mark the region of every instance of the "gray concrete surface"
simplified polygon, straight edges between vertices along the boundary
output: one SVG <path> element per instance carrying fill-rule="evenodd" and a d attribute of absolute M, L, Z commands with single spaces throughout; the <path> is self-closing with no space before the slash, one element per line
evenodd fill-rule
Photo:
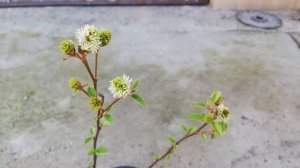
<path fill-rule="evenodd" d="M 75 30 L 80 26 L 87 23 L 111 29 L 113 33 L 113 39 L 110 45 L 104 49 L 101 58 L 101 87 L 108 101 L 112 98 L 107 89 L 110 80 L 117 75 L 128 74 L 133 78 L 141 80 L 140 92 L 148 102 L 148 108 L 142 109 L 128 98 L 113 109 L 114 124 L 102 132 L 100 142 L 110 149 L 107 157 L 99 159 L 100 167 L 107 168 L 127 164 L 144 168 L 149 165 L 154 154 L 163 152 L 169 146 L 165 136 L 169 133 L 179 137 L 181 133 L 178 123 L 190 123 L 184 118 L 188 113 L 196 110 L 190 105 L 196 100 L 206 99 L 211 91 L 218 89 L 222 91 L 226 97 L 226 104 L 231 108 L 232 114 L 229 133 L 213 141 L 202 141 L 196 136 L 182 145 L 177 153 L 169 162 L 164 161 L 158 167 L 175 168 L 300 168 L 300 105 L 299 101 L 300 93 L 300 50 L 288 33 L 297 36 L 300 31 L 299 21 L 292 19 L 300 15 L 296 11 L 276 12 L 283 19 L 284 27 L 273 31 L 265 31 L 246 27 L 235 20 L 233 11 L 215 11 L 208 7 L 105 7 L 83 8 L 32 8 L 0 9 L 0 101 L 0 168 L 85 168 L 89 159 L 86 153 L 89 146 L 83 145 L 83 138 L 87 136 L 89 127 L 93 124 L 95 113 L 89 111 L 86 98 L 82 95 L 73 97 L 67 83 L 69 77 L 77 77 L 88 82 L 87 74 L 80 63 L 74 60 L 62 61 L 62 56 L 57 47 L 60 40 L 72 37 Z"/>

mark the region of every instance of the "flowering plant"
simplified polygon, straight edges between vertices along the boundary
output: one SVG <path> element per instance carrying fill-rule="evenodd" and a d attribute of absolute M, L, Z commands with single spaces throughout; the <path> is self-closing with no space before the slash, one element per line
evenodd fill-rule
<path fill-rule="evenodd" d="M 125 75 L 117 77 L 111 80 L 108 90 L 110 91 L 114 98 L 105 108 L 104 105 L 105 97 L 97 87 L 100 77 L 98 74 L 98 62 L 100 50 L 110 42 L 112 35 L 110 31 L 106 29 L 98 29 L 94 26 L 87 25 L 77 30 L 75 36 L 78 42 L 76 46 L 72 40 L 65 40 L 60 43 L 59 48 L 66 56 L 64 59 L 74 58 L 80 60 L 87 71 L 92 81 L 92 85 L 86 84 L 75 78 L 71 78 L 69 81 L 69 86 L 74 90 L 73 95 L 81 92 L 89 98 L 89 106 L 91 110 L 96 111 L 95 123 L 96 127 L 89 128 L 89 137 L 85 138 L 84 143 L 87 144 L 92 143 L 92 147 L 86 152 L 93 157 L 93 162 L 89 163 L 88 168 L 97 168 L 97 156 L 106 156 L 108 150 L 104 145 L 98 146 L 97 142 L 98 140 L 99 134 L 103 127 L 109 126 L 112 121 L 112 117 L 110 114 L 111 110 L 116 103 L 125 98 L 130 97 L 143 107 L 146 106 L 145 100 L 137 93 L 140 82 L 139 80 L 132 80 L 129 76 Z M 206 139 L 206 135 L 210 135 L 213 140 L 216 134 L 220 136 L 227 130 L 227 123 L 230 114 L 228 108 L 224 106 L 223 102 L 224 98 L 220 91 L 213 92 L 208 100 L 204 102 L 195 102 L 194 106 L 197 108 L 207 108 L 208 112 L 207 114 L 197 113 L 192 113 L 187 116 L 188 119 L 194 121 L 200 121 L 204 123 L 198 127 L 194 125 L 191 126 L 181 125 L 181 127 L 184 132 L 184 136 L 178 140 L 173 136 L 169 135 L 168 139 L 172 146 L 162 155 L 157 155 L 152 163 L 149 167 L 150 168 L 154 167 L 159 162 L 164 159 L 169 160 L 171 156 L 176 150 L 179 144 L 190 137 L 196 135 L 200 135 L 202 139 Z M 94 73 L 87 59 L 88 55 L 93 55 L 95 59 L 94 66 Z M 207 130 L 203 130 L 207 125 L 212 125 Z"/>

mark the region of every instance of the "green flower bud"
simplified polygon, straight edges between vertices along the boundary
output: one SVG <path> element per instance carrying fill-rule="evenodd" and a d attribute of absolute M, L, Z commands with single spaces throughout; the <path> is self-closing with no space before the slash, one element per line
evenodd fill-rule
<path fill-rule="evenodd" d="M 112 33 L 107 29 L 102 29 L 98 31 L 98 36 L 101 42 L 101 46 L 105 46 L 108 45 L 112 37 Z"/>
<path fill-rule="evenodd" d="M 91 110 L 99 110 L 99 109 L 101 106 L 101 101 L 96 97 L 90 97 L 89 104 Z"/>
<path fill-rule="evenodd" d="M 69 86 L 73 89 L 74 89 L 75 92 L 81 88 L 81 84 L 80 81 L 74 78 L 71 78 L 69 81 Z"/>
<path fill-rule="evenodd" d="M 61 42 L 59 46 L 60 49 L 62 53 L 64 53 L 68 55 L 73 56 L 75 55 L 75 51 L 74 42 L 71 40 L 65 40 Z"/>

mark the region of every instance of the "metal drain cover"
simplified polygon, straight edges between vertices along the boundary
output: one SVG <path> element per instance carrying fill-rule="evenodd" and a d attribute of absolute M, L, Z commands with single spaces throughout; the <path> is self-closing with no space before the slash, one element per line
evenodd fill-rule
<path fill-rule="evenodd" d="M 259 28 L 268 29 L 274 29 L 278 28 L 282 26 L 282 22 L 281 19 L 274 15 L 269 13 L 258 11 L 239 11 L 241 12 L 237 12 L 236 17 L 238 20 L 240 22 L 246 25 Z"/>

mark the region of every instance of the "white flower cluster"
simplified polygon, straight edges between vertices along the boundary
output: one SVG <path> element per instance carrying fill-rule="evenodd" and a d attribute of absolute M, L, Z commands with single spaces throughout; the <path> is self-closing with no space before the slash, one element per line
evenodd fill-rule
<path fill-rule="evenodd" d="M 131 79 L 127 76 L 125 74 L 121 77 L 117 77 L 115 78 L 110 82 L 111 84 L 109 88 L 109 90 L 113 95 L 113 97 L 118 98 L 124 98 L 131 94 L 132 90 L 131 89 L 131 85 L 132 79 Z"/>
<path fill-rule="evenodd" d="M 82 27 L 76 31 L 75 36 L 78 41 L 79 44 L 82 50 L 89 51 L 93 54 L 97 53 L 99 50 L 101 45 L 101 41 L 98 35 L 98 31 L 95 26 L 91 25 L 84 25 L 86 26 Z"/>

